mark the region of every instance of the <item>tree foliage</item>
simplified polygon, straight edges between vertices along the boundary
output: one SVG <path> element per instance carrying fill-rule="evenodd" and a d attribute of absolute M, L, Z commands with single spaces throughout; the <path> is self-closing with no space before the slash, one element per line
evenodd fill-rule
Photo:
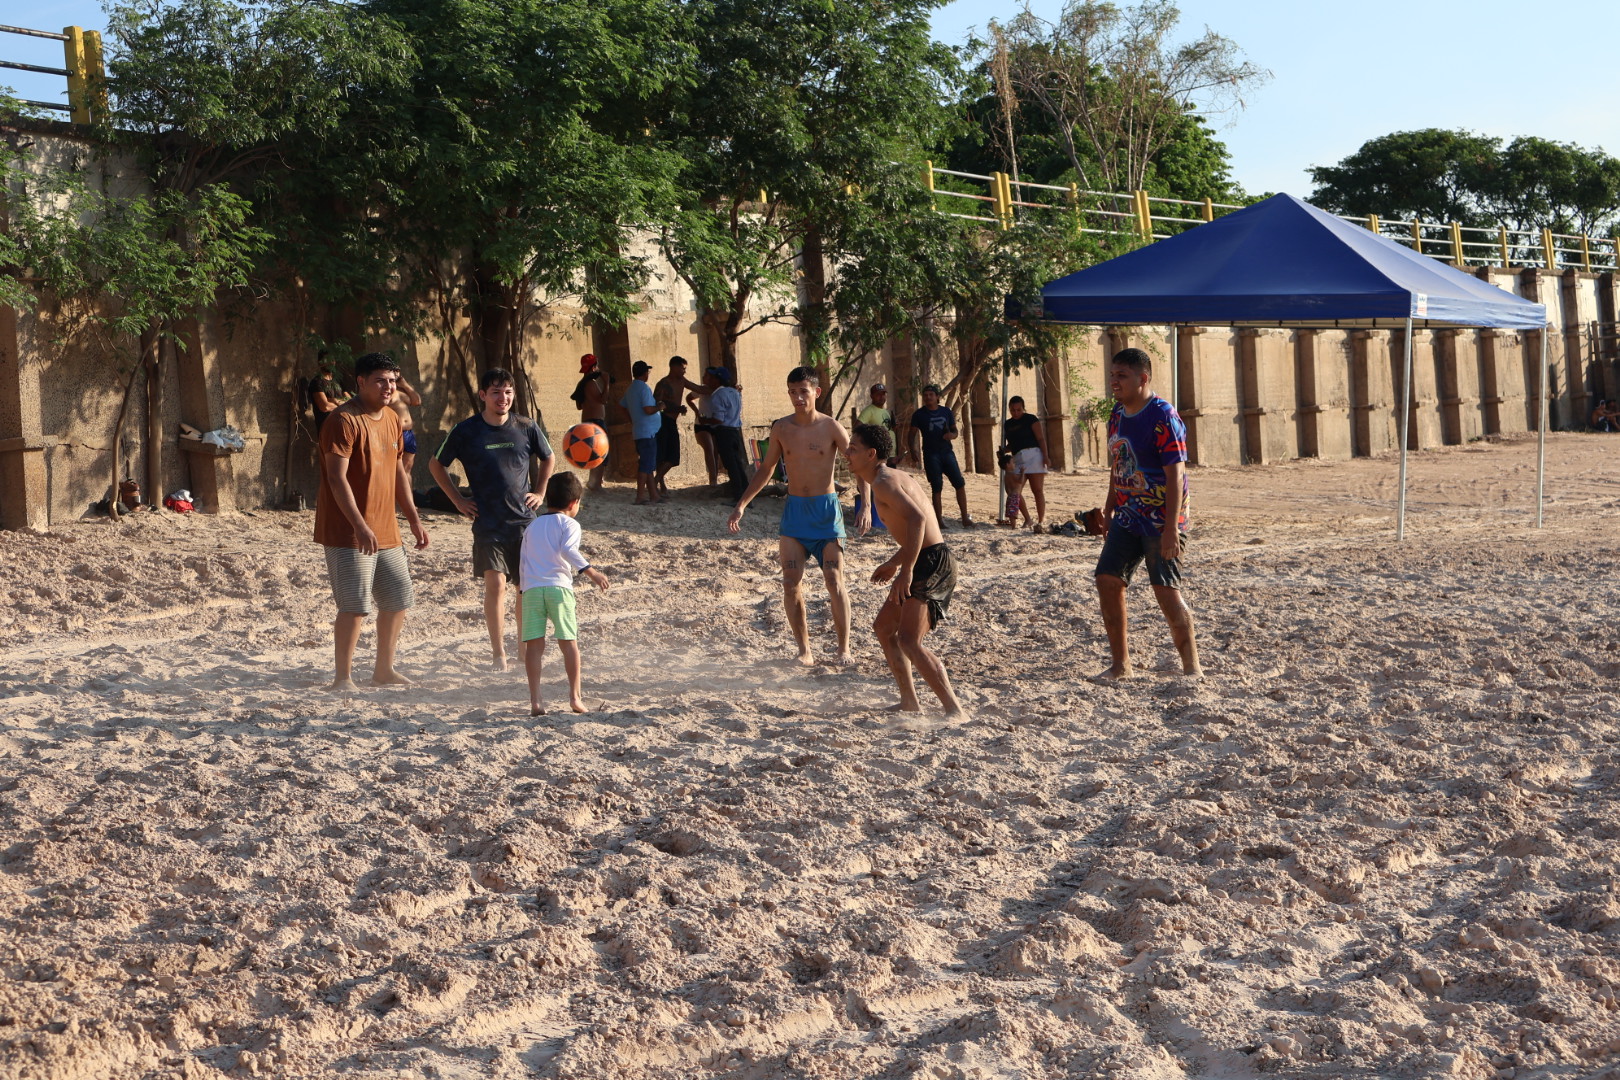
<path fill-rule="evenodd" d="M 1534 232 L 1546 227 L 1560 233 L 1598 233 L 1620 226 L 1620 161 L 1604 152 L 1530 136 L 1504 140 L 1464 131 L 1425 129 L 1376 137 L 1334 165 L 1312 168 L 1311 175 L 1317 186 L 1310 199 L 1322 207 L 1341 213 L 1455 222 L 1474 227 L 1498 226 Z"/>

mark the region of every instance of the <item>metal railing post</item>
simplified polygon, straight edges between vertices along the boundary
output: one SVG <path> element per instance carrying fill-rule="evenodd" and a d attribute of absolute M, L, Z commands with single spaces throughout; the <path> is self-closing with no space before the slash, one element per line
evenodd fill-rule
<path fill-rule="evenodd" d="M 1077 234 L 1083 231 L 1083 221 L 1079 206 L 1078 191 L 1078 183 L 1070 182 L 1068 195 L 1070 204 L 1074 214 L 1074 220 L 1075 230 Z"/>
<path fill-rule="evenodd" d="M 1381 223 L 1378 215 L 1369 213 L 1367 221 L 1367 229 L 1376 235 L 1381 235 Z"/>
<path fill-rule="evenodd" d="M 1214 209 L 1212 199 L 1206 196 L 1203 201 L 1203 219 L 1206 223 L 1214 221 Z"/>
<path fill-rule="evenodd" d="M 1143 189 L 1138 189 L 1134 192 L 1135 206 L 1139 228 L 1143 242 L 1151 242 L 1153 238 L 1150 210 L 1147 193 Z"/>
<path fill-rule="evenodd" d="M 1411 234 L 1414 245 L 1414 249 L 1418 254 L 1423 254 L 1423 240 L 1421 230 L 1421 219 L 1414 218 L 1411 227 Z"/>
<path fill-rule="evenodd" d="M 1545 264 L 1545 268 L 1554 272 L 1557 268 L 1556 246 L 1550 229 L 1543 228 L 1542 233 L 1542 242 Z"/>
<path fill-rule="evenodd" d="M 1505 269 L 1510 265 L 1509 256 L 1508 232 L 1505 225 L 1499 225 L 1499 237 L 1502 267 Z"/>
<path fill-rule="evenodd" d="M 934 167 L 932 159 L 925 162 L 925 182 L 930 195 L 931 206 L 937 211 L 938 207 L 935 192 L 935 184 Z"/>
<path fill-rule="evenodd" d="M 85 34 L 79 26 L 68 26 L 63 28 L 65 66 L 67 70 L 68 92 L 71 120 L 75 123 L 88 125 L 91 121 L 89 76 L 86 54 Z"/>
<path fill-rule="evenodd" d="M 1461 268 L 1465 262 L 1461 228 L 1459 222 L 1453 221 L 1450 226 L 1454 263 Z"/>
<path fill-rule="evenodd" d="M 1587 272 L 1591 272 L 1591 256 L 1590 241 L 1589 237 L 1583 234 L 1582 239 L 1582 249 L 1583 269 Z"/>

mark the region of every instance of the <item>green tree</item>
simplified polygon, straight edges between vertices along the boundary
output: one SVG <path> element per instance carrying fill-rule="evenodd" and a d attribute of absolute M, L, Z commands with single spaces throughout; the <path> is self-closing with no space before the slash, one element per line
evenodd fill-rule
<path fill-rule="evenodd" d="M 1600 150 L 1590 150 L 1574 145 L 1529 136 L 1516 138 L 1501 151 L 1499 165 L 1479 195 L 1497 221 L 1513 229 L 1536 230 L 1545 227 L 1559 233 L 1594 234 L 1607 231 L 1620 222 L 1620 161 Z"/>
<path fill-rule="evenodd" d="M 325 299 L 360 299 L 372 324 L 413 336 L 425 331 L 423 302 L 470 400 L 478 366 L 512 369 L 531 412 L 532 389 L 521 349 L 525 331 L 537 314 L 564 299 L 576 299 L 596 318 L 621 323 L 634 309 L 629 297 L 645 282 L 645 265 L 630 252 L 635 227 L 667 213 L 675 161 L 649 134 L 692 63 L 680 8 L 663 0 L 369 0 L 365 13 L 402 28 L 416 54 L 403 80 L 361 100 L 343 129 L 299 152 L 297 189 L 287 203 L 289 260 L 306 269 L 311 286 Z"/>
<path fill-rule="evenodd" d="M 1309 169 L 1315 187 L 1309 201 L 1332 212 L 1355 215 L 1377 214 L 1389 217 L 1458 222 L 1474 226 L 1494 223 L 1481 195 L 1497 185 L 1493 175 L 1500 167 L 1501 141 L 1497 139 L 1464 131 L 1431 128 L 1382 136 L 1368 141 L 1337 164 Z"/>
<path fill-rule="evenodd" d="M 695 296 L 721 362 L 734 367 L 738 340 L 758 326 L 777 323 L 804 328 L 813 358 L 825 359 L 831 321 L 825 269 L 860 265 L 874 275 L 890 269 L 864 247 L 878 237 L 871 211 L 895 188 L 919 189 L 922 152 L 953 119 L 946 107 L 958 76 L 955 54 L 931 40 L 927 15 L 939 0 L 833 3 L 828 0 L 793 0 L 765 5 L 740 0 L 697 0 L 687 5 L 694 40 L 702 43 L 696 81 L 658 134 L 680 161 L 678 209 L 661 228 L 661 249 Z"/>

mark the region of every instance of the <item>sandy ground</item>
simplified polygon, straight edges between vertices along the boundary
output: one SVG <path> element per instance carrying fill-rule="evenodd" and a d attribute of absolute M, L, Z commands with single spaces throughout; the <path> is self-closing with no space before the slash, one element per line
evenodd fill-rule
<path fill-rule="evenodd" d="M 891 546 L 879 537 L 850 545 L 859 663 L 854 671 L 792 666 L 773 562 L 776 506 L 762 499 L 736 540 L 723 535 L 724 506 L 694 495 L 642 511 L 620 486 L 585 507 L 586 546 L 615 591 L 580 594 L 589 716 L 528 717 L 521 674 L 491 674 L 464 524 L 434 516 L 401 661 L 419 687 L 328 696 L 331 605 L 309 515 L 265 512 L 219 520 L 161 514 L 0 538 L 0 1077 L 868 1078 L 1620 1077 L 1620 753 L 1619 437 L 1568 434 L 1551 439 L 1547 529 L 1532 529 L 1534 442 L 1519 440 L 1415 455 L 1408 542 L 1393 545 L 1393 460 L 1195 471 L 1189 586 L 1209 678 L 1184 681 L 1145 587 L 1130 594 L 1142 679 L 1116 686 L 1087 680 L 1107 662 L 1090 579 L 1095 540 L 953 529 L 964 581 L 936 641 L 974 718 L 962 724 L 897 725 L 878 709 L 894 698 L 867 626 L 882 592 L 864 579 Z M 1053 519 L 1099 501 L 1095 474 L 1052 478 Z M 817 650 L 833 652 L 820 583 L 810 607 Z M 974 477 L 975 512 L 989 517 L 994 489 Z M 547 690 L 558 699 L 563 677 L 553 649 Z"/>

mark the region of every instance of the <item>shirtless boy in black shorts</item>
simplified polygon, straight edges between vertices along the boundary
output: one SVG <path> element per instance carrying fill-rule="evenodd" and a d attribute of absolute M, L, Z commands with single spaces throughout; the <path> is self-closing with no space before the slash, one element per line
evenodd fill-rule
<path fill-rule="evenodd" d="M 902 697 L 894 711 L 921 712 L 912 674 L 913 665 L 939 699 L 948 719 L 965 716 L 941 660 L 923 645 L 923 637 L 945 617 L 956 585 L 956 565 L 950 549 L 943 543 L 940 526 L 917 479 L 884 464 L 893 453 L 892 435 L 878 425 L 857 424 L 845 452 L 853 474 L 870 485 L 875 507 L 899 546 L 899 550 L 872 573 L 874 583 L 894 582 L 873 627 Z"/>

